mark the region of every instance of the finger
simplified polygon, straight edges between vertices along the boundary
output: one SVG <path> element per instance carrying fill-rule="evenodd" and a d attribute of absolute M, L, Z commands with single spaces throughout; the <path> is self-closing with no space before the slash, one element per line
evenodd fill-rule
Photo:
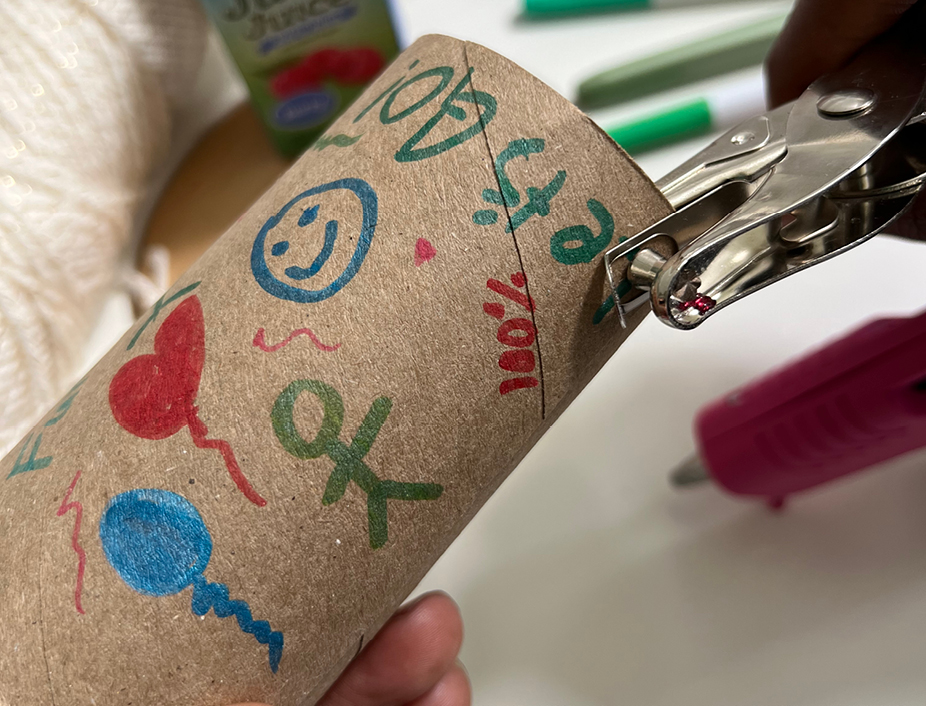
<path fill-rule="evenodd" d="M 897 23 L 900 16 L 914 5 L 917 0 L 798 0 L 790 17 L 772 49 L 766 63 L 770 102 L 774 106 L 796 99 L 817 77 L 842 67 L 862 47 Z"/>
<path fill-rule="evenodd" d="M 427 595 L 396 613 L 342 675 L 317 706 L 401 706 L 418 698 L 430 691 L 453 667 L 462 642 L 463 630 L 459 610 L 450 597 L 440 592 Z"/>
<path fill-rule="evenodd" d="M 461 665 L 457 664 L 430 690 L 407 706 L 471 706 L 471 686 L 467 673 Z"/>

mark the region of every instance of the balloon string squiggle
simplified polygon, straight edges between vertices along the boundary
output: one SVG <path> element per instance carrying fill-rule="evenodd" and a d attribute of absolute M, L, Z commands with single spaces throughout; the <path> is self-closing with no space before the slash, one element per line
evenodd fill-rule
<path fill-rule="evenodd" d="M 271 670 L 276 674 L 281 659 L 284 643 L 283 633 L 272 630 L 268 621 L 255 621 L 247 603 L 241 600 L 230 600 L 227 586 L 220 583 L 210 583 L 200 574 L 193 581 L 192 611 L 197 615 L 204 616 L 212 609 L 217 617 L 224 618 L 235 616 L 241 630 L 254 636 L 258 642 L 269 646 L 269 660 Z"/>

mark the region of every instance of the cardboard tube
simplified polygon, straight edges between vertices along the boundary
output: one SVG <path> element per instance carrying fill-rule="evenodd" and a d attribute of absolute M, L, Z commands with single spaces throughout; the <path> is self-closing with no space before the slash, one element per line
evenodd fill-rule
<path fill-rule="evenodd" d="M 669 213 L 668 204 L 628 157 L 567 101 L 511 63 L 480 46 L 437 36 L 416 42 L 160 301 L 0 465 L 0 703 L 37 705 L 140 704 L 221 706 L 228 703 L 313 704 L 395 609 L 468 521 L 626 335 L 608 308 L 600 255 L 609 246 Z"/>

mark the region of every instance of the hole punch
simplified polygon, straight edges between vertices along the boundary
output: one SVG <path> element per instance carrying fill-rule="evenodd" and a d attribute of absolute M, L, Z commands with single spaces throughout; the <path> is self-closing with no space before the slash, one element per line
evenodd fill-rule
<path fill-rule="evenodd" d="M 648 301 L 657 317 L 672 327 L 690 330 L 722 308 L 785 277 L 855 247 L 885 229 L 905 212 L 926 184 L 926 49 L 907 23 L 865 48 L 848 67 L 816 80 L 798 100 L 741 123 L 656 184 L 677 211 L 605 253 L 605 265 L 614 305 L 624 326 L 628 309 Z M 654 252 L 655 241 L 670 238 L 675 252 L 670 256 Z"/>

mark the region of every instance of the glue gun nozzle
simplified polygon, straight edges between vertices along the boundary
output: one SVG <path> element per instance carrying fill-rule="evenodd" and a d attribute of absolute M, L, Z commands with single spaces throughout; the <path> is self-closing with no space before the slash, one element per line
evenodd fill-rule
<path fill-rule="evenodd" d="M 673 486 L 682 487 L 697 485 L 710 480 L 710 474 L 697 456 L 691 456 L 672 472 L 670 476 L 670 481 Z"/>

